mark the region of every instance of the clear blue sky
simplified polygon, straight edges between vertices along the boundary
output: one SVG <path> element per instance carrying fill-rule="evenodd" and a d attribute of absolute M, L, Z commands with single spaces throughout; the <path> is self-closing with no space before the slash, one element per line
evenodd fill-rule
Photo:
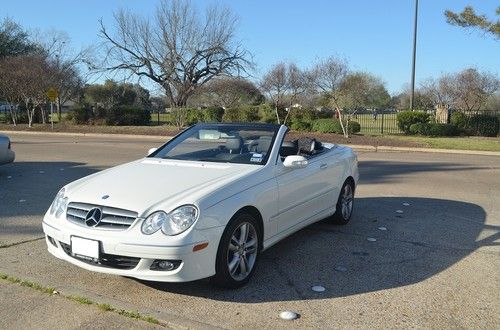
<path fill-rule="evenodd" d="M 335 55 L 347 57 L 352 69 L 371 72 L 384 80 L 390 93 L 397 93 L 410 81 L 414 0 L 322 0 L 220 0 L 241 18 L 237 36 L 254 56 L 257 66 L 256 76 L 258 77 L 275 63 L 284 60 L 294 61 L 302 67 L 309 67 L 319 58 Z M 490 0 L 420 0 L 416 82 L 446 72 L 453 72 L 471 66 L 498 74 L 500 70 L 500 42 L 479 32 L 471 32 L 446 24 L 443 13 L 445 9 L 460 11 L 470 3 L 478 12 L 493 17 L 498 1 Z M 98 19 L 102 18 L 109 26 L 113 21 L 112 13 L 119 8 L 126 8 L 144 15 L 151 15 L 157 2 L 152 0 L 82 0 L 78 1 L 58 0 L 19 0 L 1 2 L 0 17 L 8 16 L 27 28 L 43 30 L 53 29 L 67 31 L 75 48 L 91 45 L 97 42 Z M 197 0 L 194 4 L 202 7 L 208 2 Z"/>

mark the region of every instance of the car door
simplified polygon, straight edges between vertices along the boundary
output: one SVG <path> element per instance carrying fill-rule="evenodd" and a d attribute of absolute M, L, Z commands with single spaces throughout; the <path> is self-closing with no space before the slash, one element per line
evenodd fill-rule
<path fill-rule="evenodd" d="M 338 175 L 336 172 L 336 168 L 331 161 L 328 161 L 328 155 L 318 155 L 309 159 L 309 163 L 305 168 L 295 169 L 290 169 L 283 166 L 280 159 L 276 167 L 276 178 L 278 186 L 278 232 L 282 232 L 288 230 L 294 230 L 292 228 L 314 219 L 314 217 L 335 205 L 336 200 L 333 196 L 334 184 L 333 178 Z"/>

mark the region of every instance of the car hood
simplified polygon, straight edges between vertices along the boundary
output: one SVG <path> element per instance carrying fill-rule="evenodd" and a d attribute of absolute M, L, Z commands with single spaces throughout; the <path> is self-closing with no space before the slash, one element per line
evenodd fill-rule
<path fill-rule="evenodd" d="M 177 207 L 182 203 L 195 203 L 198 199 L 230 182 L 257 170 L 261 166 L 240 164 L 200 162 L 158 159 L 154 158 L 147 158 L 115 167 L 81 179 L 67 186 L 66 194 L 71 202 L 80 202 L 113 207 L 135 211 L 142 217 L 152 211 L 162 209 L 169 212 L 169 208 Z"/>

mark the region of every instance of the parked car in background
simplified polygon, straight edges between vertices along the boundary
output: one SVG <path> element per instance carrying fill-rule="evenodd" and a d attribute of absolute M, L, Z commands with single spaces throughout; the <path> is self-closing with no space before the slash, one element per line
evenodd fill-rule
<path fill-rule="evenodd" d="M 0 165 L 9 163 L 13 162 L 15 158 L 15 154 L 13 150 L 11 148 L 11 142 L 8 136 L 1 134 L 0 135 Z"/>
<path fill-rule="evenodd" d="M 189 128 L 159 148 L 150 150 L 147 157 L 97 173 L 68 184 L 59 191 L 43 220 L 43 227 L 49 252 L 57 257 L 89 270 L 153 281 L 182 282 L 211 277 L 216 285 L 233 288 L 243 286 L 253 274 L 261 252 L 303 227 L 325 218 L 337 224 L 346 224 L 351 218 L 358 175 L 357 155 L 350 148 L 305 138 L 289 142 L 286 138 L 288 129 L 285 125 L 263 124 L 199 124 Z"/>

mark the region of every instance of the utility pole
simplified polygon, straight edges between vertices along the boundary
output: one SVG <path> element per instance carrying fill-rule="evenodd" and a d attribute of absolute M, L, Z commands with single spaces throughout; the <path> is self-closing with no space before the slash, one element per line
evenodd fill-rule
<path fill-rule="evenodd" d="M 415 80 L 415 76 L 416 54 L 417 32 L 418 10 L 418 0 L 415 0 L 415 4 L 414 25 L 413 46 L 413 50 L 412 71 L 411 84 L 410 105 L 410 110 L 412 110 L 413 112 L 414 104 L 414 98 Z"/>

